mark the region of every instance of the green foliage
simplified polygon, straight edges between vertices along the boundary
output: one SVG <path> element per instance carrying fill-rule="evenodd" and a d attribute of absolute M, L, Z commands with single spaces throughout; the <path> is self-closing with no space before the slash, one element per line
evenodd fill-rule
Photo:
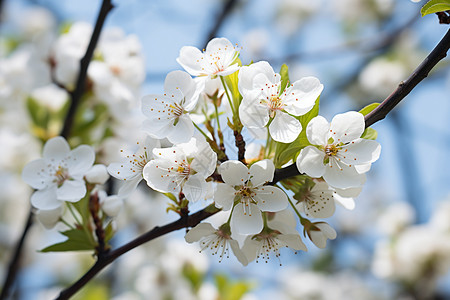
<path fill-rule="evenodd" d="M 281 67 L 280 71 L 281 79 L 281 83 L 280 94 L 284 91 L 286 87 L 289 83 L 290 82 L 288 72 L 288 66 L 285 64 L 284 63 Z"/>
<path fill-rule="evenodd" d="M 197 293 L 202 285 L 203 282 L 205 277 L 205 274 L 196 269 L 192 264 L 188 263 L 183 266 L 182 270 L 182 274 L 184 278 L 186 278 L 189 283 L 190 283 L 192 288 L 195 293 Z"/>
<path fill-rule="evenodd" d="M 372 103 L 368 105 L 361 109 L 359 112 L 365 116 L 368 114 L 380 105 L 380 103 Z"/>
<path fill-rule="evenodd" d="M 301 122 L 302 126 L 302 131 L 297 139 L 293 142 L 289 144 L 281 143 L 277 143 L 275 152 L 274 163 L 276 168 L 279 168 L 291 160 L 295 159 L 300 150 L 309 145 L 311 145 L 308 140 L 306 136 L 306 128 L 311 119 L 319 115 L 319 111 L 320 95 L 316 101 L 314 106 L 309 112 L 302 116 L 296 118 Z"/>
<path fill-rule="evenodd" d="M 85 231 L 80 229 L 72 229 L 60 233 L 68 238 L 66 241 L 49 246 L 41 250 L 41 252 L 54 252 L 75 251 L 94 250 L 97 244 L 93 243 L 91 239 Z"/>
<path fill-rule="evenodd" d="M 233 281 L 229 279 L 226 275 L 218 274 L 215 277 L 216 285 L 219 292 L 219 296 L 218 300 L 237 300 L 241 299 L 243 295 L 251 290 L 252 287 L 250 283 L 242 281 Z"/>
<path fill-rule="evenodd" d="M 377 136 L 377 131 L 374 129 L 370 127 L 367 127 L 361 137 L 362 138 L 372 140 L 376 140 Z"/>
<path fill-rule="evenodd" d="M 281 181 L 282 186 L 286 189 L 291 190 L 294 194 L 293 198 L 296 200 L 301 201 L 305 199 L 305 195 L 313 188 L 315 184 L 314 182 L 309 176 L 305 175 L 299 175 L 297 176 L 285 179 Z"/>
<path fill-rule="evenodd" d="M 426 15 L 445 11 L 450 10 L 450 0 L 430 0 L 432 1 L 428 1 L 422 8 L 421 11 L 422 17 Z"/>
<path fill-rule="evenodd" d="M 89 284 L 78 293 L 74 295 L 73 299 L 76 300 L 106 300 L 111 299 L 111 296 L 109 292 L 109 287 L 103 284 L 98 284 L 97 282 L 94 284 Z"/>

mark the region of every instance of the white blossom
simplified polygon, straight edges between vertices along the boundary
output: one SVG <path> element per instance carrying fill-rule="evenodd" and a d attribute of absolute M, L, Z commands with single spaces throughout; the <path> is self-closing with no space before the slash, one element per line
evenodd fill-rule
<path fill-rule="evenodd" d="M 188 143 L 184 143 L 168 148 L 155 148 L 153 152 L 155 159 L 148 163 L 143 170 L 143 176 L 149 186 L 154 189 L 161 192 L 178 192 L 182 191 L 188 201 L 196 201 L 204 199 L 208 189 L 207 183 L 205 179 L 213 173 L 216 167 L 217 160 L 217 156 L 206 141 L 194 137 Z"/>
<path fill-rule="evenodd" d="M 363 139 L 360 138 L 364 131 L 365 127 L 364 117 L 361 113 L 355 112 L 349 112 L 342 114 L 335 115 L 330 125 L 325 118 L 318 116 L 312 119 L 309 123 L 306 130 L 306 134 L 309 141 L 313 146 L 308 146 L 301 150 L 296 162 L 299 171 L 315 178 L 322 177 L 331 186 L 342 189 L 361 186 L 365 181 L 365 176 L 364 172 L 368 171 L 370 164 L 379 158 L 381 147 L 376 141 Z"/>
<path fill-rule="evenodd" d="M 106 166 L 102 164 L 97 164 L 93 166 L 86 172 L 85 177 L 87 181 L 87 182 L 95 184 L 103 184 L 109 179 L 109 175 Z"/>
<path fill-rule="evenodd" d="M 275 72 L 267 62 L 263 61 L 251 65 L 242 67 L 239 73 L 239 90 L 243 98 L 239 110 L 239 116 L 244 126 L 251 128 L 261 128 L 266 126 L 270 120 L 269 131 L 272 138 L 277 142 L 290 143 L 296 139 L 302 130 L 302 126 L 299 120 L 294 118 L 305 114 L 312 109 L 323 88 L 323 86 L 317 78 L 313 77 L 305 77 L 289 85 L 283 90 L 281 90 L 281 76 Z"/>
<path fill-rule="evenodd" d="M 77 202 L 86 195 L 86 185 L 83 177 L 92 166 L 95 159 L 95 153 L 92 147 L 86 145 L 82 145 L 72 150 L 66 140 L 61 137 L 56 137 L 47 141 L 43 150 L 43 158 L 29 162 L 24 168 L 22 172 L 22 179 L 36 190 L 31 197 L 31 202 L 34 207 L 43 210 L 50 210 L 55 209 L 61 205 L 61 201 Z"/>
<path fill-rule="evenodd" d="M 214 199 L 216 206 L 226 211 L 233 208 L 231 220 L 231 225 L 234 230 L 241 234 L 255 234 L 260 232 L 263 228 L 263 223 L 261 211 L 267 211 L 274 212 L 282 210 L 286 208 L 288 203 L 286 194 L 279 188 L 273 186 L 263 185 L 268 182 L 272 181 L 275 169 L 272 161 L 266 159 L 253 164 L 249 169 L 242 162 L 230 160 L 221 164 L 219 168 L 220 173 L 224 182 L 218 184 L 214 195 Z M 239 201 L 239 203 L 233 207 L 235 201 Z"/>
<path fill-rule="evenodd" d="M 332 240 L 336 238 L 337 234 L 335 230 L 328 224 L 324 222 L 318 222 L 312 223 L 310 222 L 306 224 L 308 225 L 304 225 L 304 231 L 308 236 L 313 243 L 319 248 L 324 248 L 326 247 L 326 243 L 328 239 Z"/>
<path fill-rule="evenodd" d="M 157 140 L 147 136 L 143 142 L 136 142 L 139 148 L 132 153 L 124 153 L 124 149 L 120 151 L 125 155 L 119 163 L 111 163 L 107 169 L 110 175 L 118 179 L 123 181 L 118 193 L 121 197 L 126 197 L 133 192 L 139 183 L 143 178 L 143 170 L 146 165 L 153 157 L 153 149 L 160 146 L 160 142 Z"/>
<path fill-rule="evenodd" d="M 239 55 L 239 51 L 237 51 L 230 41 L 225 38 L 214 38 L 208 43 L 204 52 L 202 52 L 197 48 L 190 46 L 186 46 L 181 48 L 179 57 L 177 58 L 177 62 L 189 73 L 194 76 L 208 76 L 209 78 L 217 76 L 225 76 L 234 73 L 240 68 L 236 60 Z"/>
<path fill-rule="evenodd" d="M 236 257 L 244 266 L 248 264 L 247 259 L 244 254 L 239 247 L 238 242 L 231 237 L 231 233 L 229 225 L 225 223 L 217 229 L 215 228 L 209 223 L 204 222 L 199 224 L 193 228 L 186 234 L 185 239 L 188 243 L 198 242 L 200 243 L 201 251 L 208 249 L 212 252 L 212 255 L 219 255 L 219 261 L 220 263 L 225 255 L 229 259 L 230 248 Z"/>
<path fill-rule="evenodd" d="M 154 137 L 160 139 L 168 137 L 169 141 L 176 144 L 188 142 L 194 134 L 194 127 L 188 113 L 189 111 L 193 110 L 198 100 L 199 92 L 195 81 L 186 73 L 182 71 L 173 71 L 168 74 L 165 80 L 164 87 L 165 94 L 161 95 L 157 95 L 153 94 L 143 97 L 142 102 L 142 112 L 148 118 L 144 123 L 144 130 Z"/>

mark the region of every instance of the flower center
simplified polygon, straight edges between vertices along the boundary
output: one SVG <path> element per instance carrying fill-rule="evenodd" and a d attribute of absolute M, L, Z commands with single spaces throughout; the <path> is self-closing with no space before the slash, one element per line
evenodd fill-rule
<path fill-rule="evenodd" d="M 174 116 L 175 118 L 179 118 L 183 113 L 184 110 L 183 109 L 178 103 L 175 103 L 170 105 L 171 110 L 170 111 Z"/>
<path fill-rule="evenodd" d="M 339 151 L 341 148 L 333 144 L 331 145 L 329 145 L 325 146 L 324 150 L 326 155 L 331 157 L 332 156 L 336 156 Z"/>
<path fill-rule="evenodd" d="M 54 174 L 54 178 L 55 176 L 54 182 L 56 182 L 59 188 L 60 187 L 61 187 L 65 181 L 65 180 L 70 179 L 70 176 L 68 172 L 68 169 L 61 166 L 58 166 L 58 167 L 55 173 Z"/>

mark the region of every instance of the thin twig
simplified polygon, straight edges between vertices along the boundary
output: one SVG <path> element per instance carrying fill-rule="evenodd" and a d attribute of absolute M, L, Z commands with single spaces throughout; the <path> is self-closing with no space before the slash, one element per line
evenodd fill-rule
<path fill-rule="evenodd" d="M 238 160 L 245 164 L 246 164 L 245 157 L 245 141 L 240 131 L 235 130 L 234 132 L 235 140 L 235 144 L 238 149 Z"/>

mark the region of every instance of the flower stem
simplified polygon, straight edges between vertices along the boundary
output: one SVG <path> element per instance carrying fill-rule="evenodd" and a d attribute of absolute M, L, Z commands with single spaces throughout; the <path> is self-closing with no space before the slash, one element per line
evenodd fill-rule
<path fill-rule="evenodd" d="M 224 88 L 229 104 L 231 109 L 233 113 L 234 116 L 236 114 L 231 98 L 229 94 L 228 89 L 224 80 L 222 76 L 220 76 L 220 79 Z"/>

